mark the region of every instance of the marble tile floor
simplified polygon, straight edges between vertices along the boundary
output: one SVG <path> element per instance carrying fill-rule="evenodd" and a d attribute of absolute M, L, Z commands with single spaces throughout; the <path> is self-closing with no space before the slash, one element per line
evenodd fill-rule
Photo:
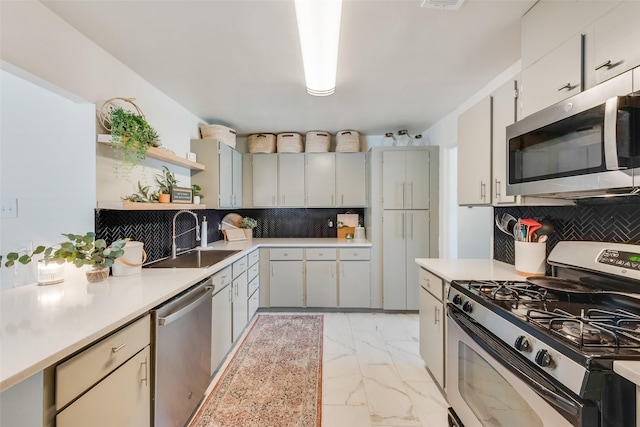
<path fill-rule="evenodd" d="M 322 380 L 322 427 L 396 427 L 405 426 L 428 427 L 447 427 L 447 404 L 440 391 L 427 371 L 419 352 L 419 314 L 364 313 L 325 313 L 324 318 L 323 365 Z M 212 389 L 224 367 L 215 376 L 207 393 Z"/>

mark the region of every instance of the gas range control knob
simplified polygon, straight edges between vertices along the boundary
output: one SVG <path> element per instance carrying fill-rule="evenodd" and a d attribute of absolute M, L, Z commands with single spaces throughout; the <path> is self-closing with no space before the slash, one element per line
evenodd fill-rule
<path fill-rule="evenodd" d="M 535 357 L 535 361 L 539 366 L 544 367 L 548 367 L 551 365 L 552 361 L 551 357 L 548 351 L 543 349 L 538 351 Z"/>
<path fill-rule="evenodd" d="M 454 304 L 458 305 L 462 304 L 462 298 L 460 294 L 456 294 L 455 296 L 454 294 L 453 300 L 452 300 Z"/>
<path fill-rule="evenodd" d="M 517 350 L 526 352 L 530 351 L 531 347 L 529 342 L 525 336 L 518 336 L 516 340 L 514 345 Z"/>
<path fill-rule="evenodd" d="M 464 312 L 469 313 L 472 311 L 472 304 L 470 301 L 466 301 L 463 305 L 462 309 L 463 309 Z"/>

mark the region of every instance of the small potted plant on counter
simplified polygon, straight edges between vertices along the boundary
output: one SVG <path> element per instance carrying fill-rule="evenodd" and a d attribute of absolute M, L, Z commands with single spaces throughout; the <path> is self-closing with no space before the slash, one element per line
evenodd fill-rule
<path fill-rule="evenodd" d="M 163 166 L 163 173 L 157 174 L 155 180 L 159 187 L 158 192 L 158 201 L 161 203 L 169 203 L 171 196 L 171 189 L 176 186 L 177 180 L 174 173 L 173 173 L 165 166 Z"/>
<path fill-rule="evenodd" d="M 68 240 L 52 247 L 38 246 L 33 252 L 21 255 L 14 252 L 8 253 L 6 257 L 5 267 L 12 267 L 16 261 L 26 265 L 31 262 L 33 256 L 42 253 L 46 263 L 52 263 L 62 264 L 66 262 L 72 263 L 79 268 L 86 265 L 92 267 L 86 271 L 87 280 L 92 283 L 106 280 L 109 274 L 109 269 L 118 257 L 124 255 L 125 240 L 118 240 L 107 246 L 105 239 L 95 239 L 95 232 L 88 232 L 84 235 L 63 234 Z"/>
<path fill-rule="evenodd" d="M 201 203 L 201 199 L 204 199 L 204 195 L 201 193 L 202 187 L 197 184 L 192 184 L 191 189 L 192 187 L 193 193 L 193 203 L 195 204 L 199 204 Z"/>
<path fill-rule="evenodd" d="M 251 239 L 253 235 L 253 229 L 257 226 L 257 222 L 255 219 L 248 217 L 243 217 L 240 223 L 240 227 L 245 230 L 244 231 L 246 239 Z"/>

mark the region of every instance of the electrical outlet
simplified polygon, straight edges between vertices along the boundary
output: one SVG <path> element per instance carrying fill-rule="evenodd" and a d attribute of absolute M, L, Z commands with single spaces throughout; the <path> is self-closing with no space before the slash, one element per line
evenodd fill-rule
<path fill-rule="evenodd" d="M 18 218 L 17 205 L 17 199 L 13 198 L 4 198 L 1 200 L 0 213 L 1 213 L 0 217 L 5 218 Z"/>

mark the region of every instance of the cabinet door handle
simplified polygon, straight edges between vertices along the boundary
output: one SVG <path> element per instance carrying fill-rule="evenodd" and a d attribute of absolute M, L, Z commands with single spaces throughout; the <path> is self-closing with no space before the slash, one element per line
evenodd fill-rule
<path fill-rule="evenodd" d="M 435 316 L 434 323 L 437 324 L 440 322 L 440 312 L 438 307 L 434 307 L 435 309 L 434 314 L 435 312 Z"/>
<path fill-rule="evenodd" d="M 412 208 L 413 208 L 413 182 L 410 182 L 409 185 L 409 207 Z"/>
<path fill-rule="evenodd" d="M 406 184 L 404 181 L 402 184 L 402 197 L 401 204 L 400 208 L 404 208 L 405 206 L 405 188 Z M 404 235 L 404 232 L 403 233 Z"/>
<path fill-rule="evenodd" d="M 341 206 L 344 206 L 344 194 L 342 194 L 341 197 Z"/>
<path fill-rule="evenodd" d="M 331 197 L 331 201 L 330 206 L 333 206 L 334 204 L 334 197 L 335 197 L 332 193 Z"/>
<path fill-rule="evenodd" d="M 402 231 L 401 236 L 404 241 L 406 235 L 405 212 L 404 214 L 404 211 L 402 214 L 401 212 L 402 222 Z"/>
<path fill-rule="evenodd" d="M 114 354 L 121 350 L 122 349 L 126 346 L 126 343 L 124 343 L 116 347 L 112 347 L 112 353 Z"/>
<path fill-rule="evenodd" d="M 230 300 L 228 300 L 231 305 L 233 299 L 232 297 L 233 295 L 232 286 L 230 286 L 228 291 L 229 299 Z"/>
<path fill-rule="evenodd" d="M 483 201 L 486 197 L 486 185 L 485 183 L 481 181 L 480 184 L 480 197 Z"/>
<path fill-rule="evenodd" d="M 271 275 L 273 278 L 274 274 L 274 265 L 272 262 L 271 267 Z"/>
<path fill-rule="evenodd" d="M 335 267 L 332 263 L 331 268 L 331 277 L 334 278 L 335 276 Z"/>
<path fill-rule="evenodd" d="M 624 60 L 620 60 L 620 61 L 614 63 L 610 60 L 608 60 L 594 68 L 596 69 L 594 70 L 598 70 L 602 68 L 612 69 L 613 68 L 624 63 Z"/>
<path fill-rule="evenodd" d="M 145 377 L 141 378 L 141 383 L 143 383 L 146 385 L 148 385 L 148 359 L 146 356 L 143 362 L 141 362 L 141 365 L 144 365 L 144 376 Z"/>
<path fill-rule="evenodd" d="M 413 240 L 414 223 L 413 220 L 413 213 L 409 213 L 411 214 L 408 214 L 408 222 L 410 226 L 410 233 L 409 235 L 411 240 Z"/>
<path fill-rule="evenodd" d="M 342 278 L 343 277 L 345 276 L 344 269 L 344 264 L 341 263 L 340 266 Z"/>
<path fill-rule="evenodd" d="M 557 89 L 557 91 L 561 91 L 566 89 L 568 92 L 578 86 L 577 85 L 573 85 L 570 83 L 568 83 Z"/>
<path fill-rule="evenodd" d="M 495 179 L 495 195 L 496 199 L 499 199 L 501 195 L 500 191 L 500 187 L 501 183 L 498 179 Z"/>

